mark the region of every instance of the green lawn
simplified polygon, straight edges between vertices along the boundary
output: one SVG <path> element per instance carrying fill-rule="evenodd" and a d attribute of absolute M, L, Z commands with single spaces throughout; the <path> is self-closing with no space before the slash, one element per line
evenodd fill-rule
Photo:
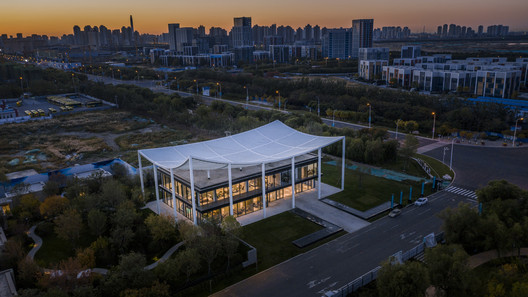
<path fill-rule="evenodd" d="M 440 178 L 446 174 L 450 175 L 452 179 L 454 177 L 454 173 L 450 170 L 448 166 L 444 164 L 440 161 L 434 158 L 424 155 L 420 154 L 416 154 L 415 157 L 421 159 L 427 163 L 428 163 L 431 168 L 437 173 Z M 432 174 L 434 175 L 434 171 Z"/>
<path fill-rule="evenodd" d="M 59 263 L 60 261 L 65 260 L 69 257 L 75 257 L 75 250 L 69 241 L 58 238 L 53 230 L 53 226 L 47 225 L 53 223 L 45 223 L 38 226 L 35 232 L 38 235 L 43 239 L 43 244 L 36 254 L 35 257 L 35 261 L 42 267 L 47 268 L 51 268 Z M 96 238 L 90 234 L 86 226 L 82 231 L 79 240 L 78 240 L 75 248 L 84 248 L 89 246 Z"/>
<path fill-rule="evenodd" d="M 328 197 L 328 198 L 361 211 L 364 211 L 391 200 L 392 193 L 394 196 L 394 202 L 399 204 L 400 191 L 403 191 L 403 202 L 404 206 L 408 202 L 410 185 L 412 188 L 412 201 L 414 201 L 421 195 L 421 183 L 406 180 L 401 182 L 391 180 L 362 173 L 354 170 L 346 169 L 345 176 L 345 190 Z M 322 163 L 322 170 L 323 175 L 322 180 L 325 183 L 333 186 L 340 187 L 341 167 Z M 426 184 L 425 187 L 424 195 L 429 195 L 432 190 L 432 184 Z"/>
<path fill-rule="evenodd" d="M 386 163 L 382 165 L 384 169 L 387 169 L 392 170 L 398 172 L 402 172 L 406 174 L 418 177 L 427 178 L 429 177 L 416 161 L 411 160 L 407 162 L 406 163 L 404 158 L 400 157 L 395 161 L 388 163 Z"/>
<path fill-rule="evenodd" d="M 258 262 L 259 270 L 265 269 L 311 249 L 317 245 L 311 245 L 301 249 L 292 244 L 292 241 L 324 228 L 288 211 L 243 227 L 243 232 L 242 239 L 257 248 Z"/>

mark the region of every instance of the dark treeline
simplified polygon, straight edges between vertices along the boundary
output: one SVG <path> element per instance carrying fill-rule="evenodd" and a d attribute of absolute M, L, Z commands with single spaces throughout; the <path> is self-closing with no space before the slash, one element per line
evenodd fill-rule
<path fill-rule="evenodd" d="M 415 121 L 420 132 L 429 134 L 433 125 L 432 112 L 436 112 L 436 125 L 438 133 L 444 135 L 461 130 L 501 132 L 508 130 L 514 122 L 514 114 L 498 104 L 472 104 L 452 96 L 448 97 L 425 96 L 417 93 L 391 90 L 368 86 L 349 86 L 344 80 L 315 78 L 285 79 L 255 75 L 248 73 L 235 74 L 207 69 L 201 69 L 172 73 L 167 76 L 170 88 L 195 93 L 197 87 L 210 86 L 212 96 L 216 96 L 221 88 L 222 98 L 245 100 L 246 96 L 263 98 L 275 105 L 291 110 L 311 111 L 314 115 L 319 107 L 321 115 L 334 116 L 338 119 L 364 123 L 368 122 L 369 103 L 372 110 L 372 121 L 374 125 L 395 128 L 397 121 Z M 38 95 L 61 93 L 73 91 L 87 92 L 91 95 L 114 102 L 117 97 L 117 102 L 129 108 L 151 114 L 160 113 L 169 118 L 173 111 L 186 111 L 193 108 L 192 103 L 176 96 L 155 95 L 149 90 L 128 87 L 108 88 L 112 91 L 103 91 L 106 87 L 89 82 L 84 75 L 68 73 L 52 69 L 42 69 L 29 65 L 9 63 L 0 63 L 0 98 L 11 98 L 19 96 L 22 92 L 20 76 L 22 79 L 23 90 Z M 141 70 L 128 69 L 124 75 L 129 78 L 158 75 L 149 70 Z M 95 66 L 92 71 L 104 71 Z M 185 119 L 189 116 L 180 115 Z M 105 68 L 108 74 L 110 68 Z"/>

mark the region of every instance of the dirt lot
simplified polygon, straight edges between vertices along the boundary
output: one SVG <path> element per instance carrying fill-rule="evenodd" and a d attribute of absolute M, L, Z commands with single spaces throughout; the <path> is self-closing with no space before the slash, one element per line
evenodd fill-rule
<path fill-rule="evenodd" d="M 127 112 L 112 110 L 82 113 L 65 116 L 58 116 L 49 120 L 4 125 L 0 125 L 0 167 L 12 172 L 27 169 L 34 169 L 40 172 L 70 166 L 77 163 L 81 164 L 120 156 L 137 155 L 137 149 L 156 146 L 174 145 L 180 142 L 185 142 L 189 134 L 165 128 L 149 120 L 134 116 Z"/>

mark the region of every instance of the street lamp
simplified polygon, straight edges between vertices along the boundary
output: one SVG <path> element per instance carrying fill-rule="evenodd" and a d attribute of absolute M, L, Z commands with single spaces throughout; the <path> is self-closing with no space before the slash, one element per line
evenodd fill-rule
<path fill-rule="evenodd" d="M 435 130 L 435 126 L 436 114 L 435 112 L 432 112 L 433 118 L 433 122 L 432 135 L 432 139 L 434 139 Z"/>
<path fill-rule="evenodd" d="M 335 127 L 335 111 L 336 111 L 334 108 L 333 112 L 332 127 Z"/>
<path fill-rule="evenodd" d="M 198 85 L 197 80 L 194 80 L 192 81 L 196 83 L 196 93 L 198 96 Z"/>
<path fill-rule="evenodd" d="M 244 86 L 244 89 L 246 89 L 246 110 L 248 107 L 249 96 L 248 93 L 248 87 L 246 86 Z"/>
<path fill-rule="evenodd" d="M 524 119 L 525 118 L 520 118 L 516 120 L 515 124 L 515 128 L 514 133 L 512 146 L 514 147 L 515 145 L 516 134 L 518 121 L 521 120 L 521 123 Z"/>
<path fill-rule="evenodd" d="M 217 86 L 219 86 L 219 91 L 220 89 L 219 95 L 220 99 L 222 95 L 221 86 L 221 84 L 217 82 Z"/>
<path fill-rule="evenodd" d="M 316 95 L 318 101 L 317 110 L 317 114 L 319 118 L 320 116 L 320 98 L 317 96 Z"/>
<path fill-rule="evenodd" d="M 21 88 L 23 92 L 23 77 L 21 76 L 20 75 L 19 80 L 20 78 Z"/>
<path fill-rule="evenodd" d="M 398 131 L 399 123 L 401 120 L 402 119 L 398 119 L 396 122 L 396 141 L 398 138 Z"/>
<path fill-rule="evenodd" d="M 371 107 L 370 103 L 367 103 L 367 105 L 369 108 L 369 118 L 368 116 L 369 126 L 368 126 L 370 130 L 371 126 Z"/>
<path fill-rule="evenodd" d="M 456 138 L 454 138 L 452 139 L 451 154 L 450 159 L 450 163 L 449 168 L 450 166 L 450 170 L 452 170 L 452 162 L 453 156 L 454 146 L 454 142 Z"/>
<path fill-rule="evenodd" d="M 449 151 L 449 147 L 445 146 L 447 147 L 444 147 L 443 152 L 443 156 L 442 163 L 445 164 L 444 159 L 445 161 L 445 154 L 448 149 Z"/>
<path fill-rule="evenodd" d="M 278 105 L 280 111 L 281 100 L 280 93 L 277 89 L 276 91 L 276 94 L 278 94 L 279 100 L 279 107 Z"/>

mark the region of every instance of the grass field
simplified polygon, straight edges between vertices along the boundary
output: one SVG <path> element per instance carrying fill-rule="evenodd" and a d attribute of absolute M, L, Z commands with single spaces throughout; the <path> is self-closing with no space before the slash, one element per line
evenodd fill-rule
<path fill-rule="evenodd" d="M 60 261 L 65 260 L 69 257 L 75 257 L 75 250 L 71 243 L 68 241 L 58 238 L 56 234 L 53 230 L 53 223 L 44 223 L 36 229 L 35 233 L 41 237 L 43 241 L 41 248 L 38 251 L 35 256 L 35 260 L 41 267 L 48 268 L 52 268 L 60 262 Z M 84 248 L 89 246 L 96 238 L 89 233 L 87 228 L 83 228 L 80 237 L 76 244 L 75 248 Z"/>
<path fill-rule="evenodd" d="M 448 174 L 452 178 L 454 177 L 454 173 L 450 170 L 448 166 L 444 164 L 440 161 L 434 158 L 424 155 L 420 154 L 416 154 L 415 157 L 421 159 L 427 163 L 428 163 L 431 168 L 438 174 L 438 177 L 442 177 L 446 174 Z"/>
<path fill-rule="evenodd" d="M 400 192 L 403 191 L 403 202 L 404 206 L 408 201 L 410 188 L 412 185 L 412 201 L 414 201 L 421 195 L 421 183 L 406 180 L 400 182 L 370 175 L 353 170 L 347 169 L 345 173 L 345 190 L 328 197 L 328 198 L 361 211 L 364 211 L 391 200 L 392 193 L 394 196 L 394 202 L 399 204 Z M 327 184 L 338 187 L 340 186 L 341 171 L 341 167 L 322 163 L 322 170 L 323 175 L 322 181 Z M 426 196 L 430 194 L 432 190 L 432 184 L 426 184 L 424 194 Z"/>

